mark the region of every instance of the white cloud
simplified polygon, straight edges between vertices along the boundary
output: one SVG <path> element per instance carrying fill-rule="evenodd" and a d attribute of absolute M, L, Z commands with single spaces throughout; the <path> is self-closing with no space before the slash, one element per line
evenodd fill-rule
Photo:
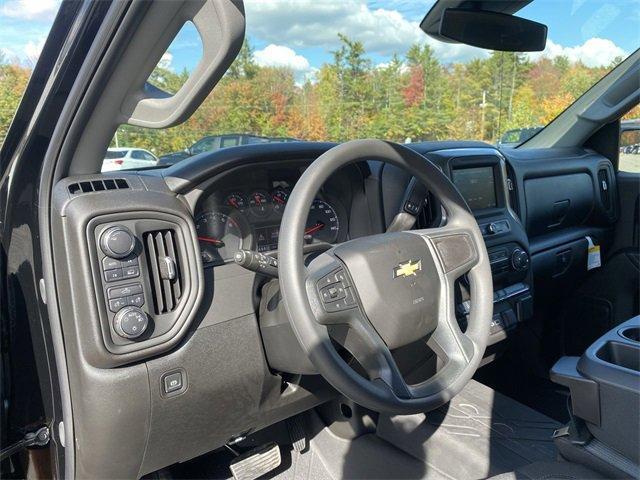
<path fill-rule="evenodd" d="M 559 56 L 566 56 L 570 61 L 574 63 L 579 61 L 589 67 L 595 67 L 608 66 L 617 57 L 627 57 L 628 53 L 609 39 L 595 38 L 591 38 L 580 45 L 572 47 L 566 47 L 555 43 L 550 39 L 547 40 L 547 45 L 543 52 L 529 54 L 529 58 L 536 60 L 537 58 L 544 57 L 553 59 Z"/>
<path fill-rule="evenodd" d="M 301 85 L 307 81 L 315 81 L 318 69 L 311 66 L 307 58 L 298 54 L 292 49 L 286 46 L 270 44 L 263 49 L 255 51 L 253 56 L 255 61 L 258 65 L 270 67 L 283 67 L 291 69 L 295 75 L 296 84 Z"/>
<path fill-rule="evenodd" d="M 11 18 L 27 20 L 52 20 L 56 13 L 60 4 L 60 0 L 6 0 L 0 9 L 0 15 Z"/>
<path fill-rule="evenodd" d="M 44 46 L 45 39 L 43 38 L 37 41 L 28 41 L 25 45 L 23 50 L 26 61 L 34 65 L 37 61 Z"/>
<path fill-rule="evenodd" d="M 389 62 L 383 62 L 377 63 L 374 67 L 375 69 L 382 70 L 386 69 L 392 66 L 392 61 L 387 61 Z M 406 63 L 402 62 L 399 66 L 399 71 L 402 73 L 406 73 L 409 71 L 409 67 Z"/>
<path fill-rule="evenodd" d="M 467 60 L 488 55 L 483 50 L 461 44 L 446 44 L 427 37 L 420 29 L 417 21 L 410 21 L 396 10 L 381 8 L 372 9 L 362 0 L 246 0 L 247 31 L 253 36 L 275 44 L 284 44 L 299 48 L 313 48 L 334 49 L 339 45 L 338 32 L 363 43 L 367 52 L 387 57 L 393 53 L 404 54 L 413 43 L 427 43 L 434 49 L 437 56 L 444 62 Z"/>
<path fill-rule="evenodd" d="M 295 72 L 307 72 L 310 68 L 310 63 L 304 56 L 297 54 L 293 49 L 281 45 L 269 44 L 268 46 L 261 50 L 254 52 L 254 58 L 257 64 L 262 66 L 279 67 L 285 67 L 289 68 Z"/>
<path fill-rule="evenodd" d="M 172 71 L 173 71 L 172 64 L 173 59 L 173 55 L 169 52 L 167 50 L 162 56 L 159 62 L 158 61 L 158 66 L 167 70 Z"/>
<path fill-rule="evenodd" d="M 15 58 L 19 58 L 13 50 L 9 48 L 4 47 L 0 47 L 0 55 L 4 56 L 5 60 L 10 60 Z"/>

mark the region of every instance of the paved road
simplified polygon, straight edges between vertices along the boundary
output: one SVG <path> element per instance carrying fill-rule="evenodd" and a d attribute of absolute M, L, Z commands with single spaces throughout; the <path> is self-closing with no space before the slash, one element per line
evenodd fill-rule
<path fill-rule="evenodd" d="M 620 153 L 619 162 L 619 170 L 624 171 L 631 172 L 640 173 L 640 154 L 630 154 Z"/>

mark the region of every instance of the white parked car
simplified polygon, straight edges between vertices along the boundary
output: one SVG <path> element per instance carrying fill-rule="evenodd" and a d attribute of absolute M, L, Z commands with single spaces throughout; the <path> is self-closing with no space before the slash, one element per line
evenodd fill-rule
<path fill-rule="evenodd" d="M 109 148 L 105 154 L 104 160 L 102 166 L 102 172 L 133 169 L 144 168 L 156 165 L 158 161 L 157 157 L 147 150 L 136 148 L 121 147 L 119 148 Z"/>

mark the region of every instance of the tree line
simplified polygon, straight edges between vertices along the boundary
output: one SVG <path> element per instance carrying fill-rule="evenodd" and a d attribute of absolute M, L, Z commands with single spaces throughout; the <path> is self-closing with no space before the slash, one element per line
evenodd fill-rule
<path fill-rule="evenodd" d="M 522 53 L 494 52 L 486 58 L 447 64 L 440 61 L 428 45 L 414 44 L 404 56 L 394 55 L 386 65 L 375 65 L 360 42 L 339 34 L 340 45 L 332 54 L 332 61 L 321 66 L 312 80 L 297 84 L 294 72 L 288 68 L 260 66 L 255 62 L 251 45 L 246 40 L 238 57 L 220 82 L 191 118 L 179 126 L 163 130 L 153 130 L 121 125 L 111 145 L 142 147 L 158 154 L 184 149 L 204 136 L 226 133 L 244 133 L 274 137 L 291 137 L 299 139 L 341 141 L 356 138 L 373 137 L 399 141 L 474 139 L 494 142 L 508 129 L 545 125 L 583 93 L 617 63 L 604 67 L 591 68 L 579 62 L 571 62 L 565 57 L 531 59 Z M 4 137 L 30 74 L 30 68 L 0 58 L 0 144 Z M 176 92 L 189 76 L 187 71 L 177 72 L 159 65 L 149 79 L 150 83 L 169 92 Z"/>

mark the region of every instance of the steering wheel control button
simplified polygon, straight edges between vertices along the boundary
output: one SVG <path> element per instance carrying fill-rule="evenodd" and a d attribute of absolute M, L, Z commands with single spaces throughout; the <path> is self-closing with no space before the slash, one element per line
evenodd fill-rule
<path fill-rule="evenodd" d="M 338 282 L 321 289 L 321 293 L 322 299 L 324 303 L 332 303 L 345 298 L 346 294 L 345 288 L 341 286 Z"/>
<path fill-rule="evenodd" d="M 356 300 L 352 288 L 346 288 L 345 290 L 346 294 L 345 297 L 344 302 L 347 308 L 350 308 L 356 306 Z"/>
<path fill-rule="evenodd" d="M 112 282 L 120 280 L 123 278 L 123 270 L 120 268 L 116 268 L 118 269 L 106 270 L 104 273 L 106 283 L 107 282 Z"/>
<path fill-rule="evenodd" d="M 325 310 L 329 313 L 334 313 L 342 311 L 351 309 L 357 306 L 355 300 L 353 293 L 351 288 L 344 289 L 344 294 L 341 298 L 328 302 L 324 301 L 323 305 Z"/>
<path fill-rule="evenodd" d="M 125 297 L 142 293 L 142 284 L 136 283 L 120 287 L 112 287 L 107 290 L 108 297 L 109 299 Z"/>
<path fill-rule="evenodd" d="M 353 308 L 357 306 L 351 285 L 351 281 L 343 269 L 338 269 L 322 277 L 317 283 L 318 292 L 322 300 L 324 309 L 327 313 L 334 313 Z"/>
<path fill-rule="evenodd" d="M 339 269 L 321 278 L 317 283 L 319 289 L 321 290 L 325 287 L 338 283 L 344 288 L 351 286 L 351 284 L 343 269 Z"/>
<path fill-rule="evenodd" d="M 148 318 L 145 312 L 138 307 L 128 306 L 118 311 L 115 316 L 113 322 L 113 326 L 116 333 L 122 337 L 130 339 L 134 339 L 142 335 L 146 330 L 148 326 Z"/>
<path fill-rule="evenodd" d="M 133 252 L 135 245 L 135 238 L 132 232 L 124 226 L 115 226 L 107 228 L 101 235 L 100 240 L 100 246 L 103 252 L 109 257 L 117 259 L 121 259 L 126 257 Z"/>

